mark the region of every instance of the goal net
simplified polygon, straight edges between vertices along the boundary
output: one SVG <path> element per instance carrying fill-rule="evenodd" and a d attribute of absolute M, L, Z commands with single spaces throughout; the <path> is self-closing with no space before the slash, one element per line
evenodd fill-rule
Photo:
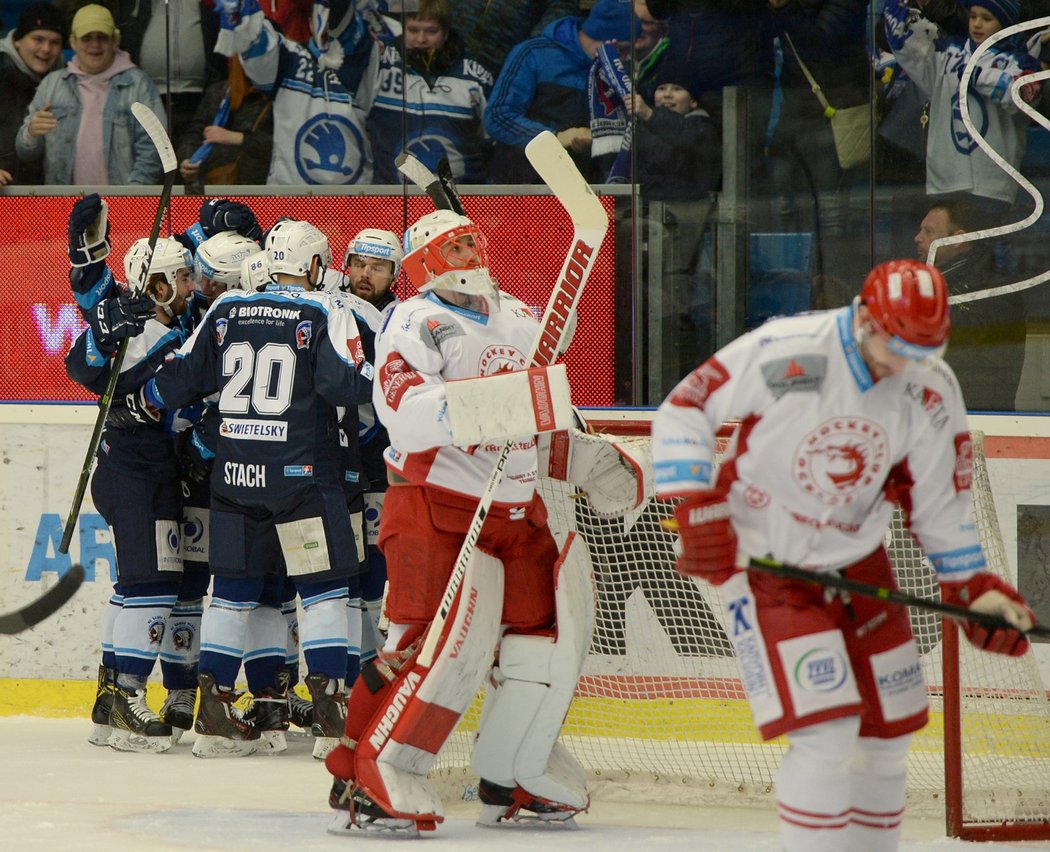
<path fill-rule="evenodd" d="M 598 799 L 730 805 L 772 802 L 775 771 L 787 745 L 783 738 L 763 744 L 754 729 L 729 639 L 723 629 L 724 610 L 712 588 L 679 575 L 674 569 L 673 536 L 659 525 L 671 512 L 670 506 L 651 497 L 640 511 L 615 519 L 598 518 L 573 488 L 545 480 L 543 494 L 557 538 L 573 529 L 586 540 L 594 568 L 596 621 L 590 652 L 561 738 L 589 772 L 591 795 Z M 1032 653 L 1018 659 L 978 652 L 935 614 L 910 610 L 931 703 L 931 723 L 914 737 L 908 768 L 908 812 L 947 815 L 950 834 L 983 839 L 1050 837 L 1050 705 Z M 973 486 L 980 537 L 991 569 L 1013 583 L 997 522 L 980 434 L 975 433 Z M 481 707 L 480 695 L 441 755 L 432 776 L 448 796 L 470 798 L 476 781 L 469 772 L 469 749 Z M 904 527 L 898 511 L 886 540 L 902 591 L 935 599 L 939 592 L 932 567 Z"/>

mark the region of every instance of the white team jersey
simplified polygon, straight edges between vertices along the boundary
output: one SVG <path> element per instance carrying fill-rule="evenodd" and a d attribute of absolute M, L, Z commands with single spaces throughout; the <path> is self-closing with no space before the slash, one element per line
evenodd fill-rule
<path fill-rule="evenodd" d="M 903 373 L 874 382 L 857 349 L 852 332 L 853 307 L 772 321 L 732 342 L 682 381 L 660 407 L 653 426 L 653 451 L 658 497 L 673 497 L 712 488 L 716 478 L 715 444 L 718 425 L 730 420 L 742 423 L 726 452 L 720 479 L 731 484 L 729 499 L 742 553 L 818 570 L 837 570 L 858 561 L 881 545 L 896 500 L 908 510 L 912 529 L 942 579 L 964 581 L 985 566 L 973 517 L 971 494 L 972 450 L 964 406 L 955 376 L 942 360 L 909 364 Z"/>
<path fill-rule="evenodd" d="M 453 447 L 447 416 L 445 381 L 491 375 L 528 368 L 529 356 L 538 332 L 538 323 L 528 305 L 500 291 L 500 311 L 484 315 L 444 303 L 433 294 L 425 293 L 396 304 L 377 342 L 376 361 L 378 375 L 372 392 L 376 413 L 388 431 L 391 443 L 385 455 L 388 468 L 413 483 L 425 484 L 462 495 L 480 497 L 492 472 L 503 443 L 491 443 L 472 448 Z M 516 442 L 510 454 L 494 502 L 503 505 L 519 505 L 530 501 L 538 478 L 535 437 Z"/>

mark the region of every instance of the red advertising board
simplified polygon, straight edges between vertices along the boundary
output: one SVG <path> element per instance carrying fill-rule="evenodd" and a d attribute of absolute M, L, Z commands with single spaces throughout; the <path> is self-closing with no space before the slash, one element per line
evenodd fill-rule
<path fill-rule="evenodd" d="M 0 402 L 93 402 L 94 397 L 66 377 L 63 357 L 84 326 L 68 286 L 67 223 L 72 197 L 0 196 L 0 247 L 6 260 L 4 285 L 0 289 Z M 465 198 L 467 208 L 488 239 L 492 270 L 501 287 L 542 312 L 571 240 L 571 223 L 556 199 L 546 196 L 483 196 Z M 605 406 L 614 402 L 614 231 L 611 227 L 581 301 L 576 337 L 566 359 L 576 405 Z M 401 233 L 405 225 L 432 209 L 429 199 L 397 196 L 327 197 L 244 197 L 266 229 L 282 216 L 309 220 L 326 232 L 339 265 L 348 242 L 363 227 L 379 227 Z M 108 196 L 113 247 L 110 263 L 116 278 L 123 280 L 122 256 L 134 240 L 148 235 L 158 202 L 154 197 Z M 175 197 L 162 234 L 185 231 L 197 218 L 201 197 Z M 402 297 L 413 294 L 404 280 L 399 285 Z M 612 215 L 613 198 L 604 198 L 608 212 Z"/>

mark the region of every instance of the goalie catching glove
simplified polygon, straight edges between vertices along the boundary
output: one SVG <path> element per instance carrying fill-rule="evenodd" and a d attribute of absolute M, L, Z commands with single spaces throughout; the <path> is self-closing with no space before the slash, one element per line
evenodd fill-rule
<path fill-rule="evenodd" d="M 1023 633 L 1035 626 L 1035 617 L 1017 590 L 994 574 L 982 571 L 966 582 L 942 582 L 940 586 L 943 602 L 965 607 L 974 612 L 985 613 L 1000 617 L 1015 628 L 997 628 L 975 621 L 964 622 L 961 626 L 968 640 L 981 650 L 1013 656 L 1022 656 L 1030 645 Z"/>
<path fill-rule="evenodd" d="M 71 211 L 68 224 L 69 256 L 72 267 L 83 267 L 105 259 L 110 252 L 108 213 L 108 204 L 96 193 L 92 193 L 77 201 Z"/>
<path fill-rule="evenodd" d="M 551 479 L 571 482 L 587 494 L 592 510 L 601 517 L 619 516 L 643 506 L 648 498 L 652 466 L 648 442 L 618 442 L 607 436 L 572 429 L 542 436 L 539 442 L 539 472 Z"/>
<path fill-rule="evenodd" d="M 680 551 L 676 564 L 678 571 L 686 575 L 699 577 L 717 586 L 722 584 L 738 571 L 736 567 L 738 543 L 725 490 L 702 491 L 685 499 L 675 510 L 675 519 L 680 540 Z"/>

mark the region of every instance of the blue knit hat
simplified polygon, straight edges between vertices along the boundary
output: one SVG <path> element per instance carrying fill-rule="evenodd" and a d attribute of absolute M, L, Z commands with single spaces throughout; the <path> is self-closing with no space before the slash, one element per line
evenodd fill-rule
<path fill-rule="evenodd" d="M 640 21 L 634 14 L 632 0 L 598 0 L 581 26 L 582 31 L 591 38 L 599 42 L 616 41 L 626 42 L 631 40 L 631 30 L 633 26 L 636 39 L 640 33 Z"/>
<path fill-rule="evenodd" d="M 1016 24 L 1020 20 L 1021 8 L 1021 0 L 965 0 L 966 9 L 976 6 L 983 7 L 993 14 L 1003 28 Z"/>

